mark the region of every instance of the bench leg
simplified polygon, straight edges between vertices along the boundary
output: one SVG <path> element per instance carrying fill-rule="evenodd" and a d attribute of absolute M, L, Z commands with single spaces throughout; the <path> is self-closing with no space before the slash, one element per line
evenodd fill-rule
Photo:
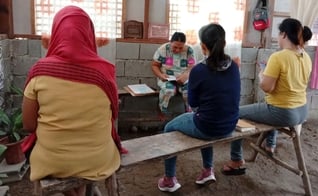
<path fill-rule="evenodd" d="M 93 186 L 93 196 L 103 196 L 101 192 L 98 187 L 99 186 L 94 185 L 96 186 Z"/>
<path fill-rule="evenodd" d="M 256 151 L 269 159 L 278 165 L 279 165 L 285 168 L 286 169 L 290 170 L 290 171 L 295 173 L 297 175 L 302 176 L 303 172 L 297 168 L 296 168 L 284 161 L 275 156 L 271 156 L 264 150 L 258 146 L 257 146 L 253 143 L 250 144 L 252 148 Z"/>
<path fill-rule="evenodd" d="M 295 131 L 296 133 L 294 138 L 293 139 L 294 146 L 298 163 L 298 167 L 302 172 L 303 173 L 302 178 L 304 186 L 305 192 L 306 195 L 311 196 L 313 195 L 310 181 L 309 177 L 305 163 L 302 151 L 300 139 L 300 131 L 298 130 L 293 129 L 290 131 Z"/>
<path fill-rule="evenodd" d="M 94 196 L 93 190 L 93 186 L 94 186 L 92 182 L 91 184 L 87 184 L 86 187 L 86 191 L 85 196 Z"/>
<path fill-rule="evenodd" d="M 261 147 L 261 145 L 264 140 L 266 136 L 266 133 L 262 133 L 255 144 L 251 143 L 251 146 L 254 150 L 253 155 L 251 159 L 254 162 L 258 153 L 259 152 L 266 157 L 273 161 L 277 164 L 289 170 L 302 177 L 302 179 L 306 195 L 311 196 L 313 195 L 310 180 L 303 156 L 301 145 L 300 135 L 301 131 L 301 125 L 298 125 L 294 127 L 289 127 L 289 130 L 280 130 L 287 134 L 293 138 L 293 143 L 297 160 L 298 165 L 298 169 L 293 167 L 285 162 L 279 159 L 274 156 L 273 157 L 268 155 Z"/>
<path fill-rule="evenodd" d="M 261 145 L 265 139 L 266 137 L 266 133 L 264 132 L 262 132 L 259 136 L 255 144 L 254 145 L 258 147 L 261 147 Z M 246 161 L 253 162 L 255 162 L 256 159 L 258 154 L 258 151 L 253 148 L 253 151 L 251 156 L 248 160 L 247 158 Z"/>
<path fill-rule="evenodd" d="M 105 181 L 105 186 L 107 190 L 108 194 L 108 196 L 119 196 L 118 186 L 117 181 L 116 174 L 115 172 L 112 176 L 108 177 Z"/>
<path fill-rule="evenodd" d="M 40 181 L 35 181 L 34 184 L 34 193 L 32 193 L 36 196 L 43 196 L 42 189 L 41 191 Z"/>
<path fill-rule="evenodd" d="M 97 183 L 93 183 L 91 184 L 87 184 L 86 187 L 86 195 L 84 196 L 103 196 L 101 192 L 96 184 Z"/>

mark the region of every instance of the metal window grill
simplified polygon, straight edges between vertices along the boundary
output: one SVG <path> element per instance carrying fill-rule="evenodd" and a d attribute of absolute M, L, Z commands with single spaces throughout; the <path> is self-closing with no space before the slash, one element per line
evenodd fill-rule
<path fill-rule="evenodd" d="M 181 31 L 185 33 L 187 38 L 187 43 L 191 44 L 195 44 L 199 42 L 198 37 L 198 31 L 202 26 L 212 22 L 221 24 L 227 33 L 227 43 L 238 43 L 242 41 L 243 33 L 243 27 L 245 7 L 246 0 L 228 0 L 224 1 L 214 0 L 169 0 L 169 26 L 170 24 L 169 38 L 175 31 Z"/>
<path fill-rule="evenodd" d="M 115 38 L 121 37 L 121 28 L 122 6 L 122 0 L 34 0 L 34 9 L 35 31 L 36 35 L 50 34 L 53 20 L 55 14 L 62 8 L 68 5 L 74 5 L 80 7 L 86 11 L 89 15 L 94 23 L 95 29 L 96 37 L 100 37 Z"/>

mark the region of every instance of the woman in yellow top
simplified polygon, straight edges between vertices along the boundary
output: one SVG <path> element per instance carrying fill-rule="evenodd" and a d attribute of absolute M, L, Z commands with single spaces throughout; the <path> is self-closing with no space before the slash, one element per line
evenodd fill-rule
<path fill-rule="evenodd" d="M 60 178 L 77 177 L 92 180 L 101 180 L 111 176 L 120 166 L 120 145 L 112 133 L 113 127 L 113 120 L 117 117 L 118 109 L 118 97 L 115 79 L 115 66 L 97 55 L 93 23 L 87 14 L 80 8 L 73 6 L 67 6 L 59 11 L 54 18 L 51 36 L 46 57 L 38 61 L 30 70 L 25 86 L 23 104 L 23 124 L 25 129 L 31 132 L 36 131 L 37 140 L 31 153 L 30 160 L 31 173 L 30 177 L 31 181 L 36 181 L 46 177 L 56 177 Z M 66 192 L 65 195 L 75 195 L 79 196 L 85 194 L 85 185 Z"/>
<path fill-rule="evenodd" d="M 306 91 L 312 67 L 311 59 L 304 49 L 304 43 L 311 39 L 312 35 L 311 31 L 307 26 L 303 26 L 298 20 L 291 18 L 286 18 L 279 26 L 279 34 L 278 41 L 279 45 L 282 50 L 276 52 L 271 55 L 264 70 L 259 73 L 260 83 L 260 87 L 266 94 L 265 99 L 265 103 L 257 103 L 249 105 L 241 106 L 239 114 L 240 118 L 249 119 L 253 121 L 267 124 L 275 126 L 293 126 L 304 122 L 307 116 L 308 109 L 307 108 Z M 227 175 L 235 175 L 244 174 L 244 168 L 240 168 L 244 163 L 242 148 L 242 139 L 231 143 L 231 160 L 223 169 L 223 173 Z M 276 146 L 276 140 L 277 130 L 268 133 L 266 140 L 264 144 L 264 149 L 272 156 Z"/>

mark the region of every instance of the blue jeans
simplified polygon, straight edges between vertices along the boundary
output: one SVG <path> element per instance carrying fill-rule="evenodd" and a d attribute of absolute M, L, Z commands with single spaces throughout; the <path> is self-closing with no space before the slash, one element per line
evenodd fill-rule
<path fill-rule="evenodd" d="M 196 127 L 193 120 L 193 117 L 195 113 L 191 112 L 189 113 L 185 113 L 178 116 L 165 125 L 164 132 L 166 132 L 179 131 L 191 137 L 192 137 L 205 140 L 210 140 L 222 138 L 227 137 L 231 135 L 215 136 L 212 137 L 207 135 L 203 133 L 198 129 Z M 213 147 L 202 148 L 201 151 L 202 159 L 204 168 L 209 168 L 213 167 Z M 165 174 L 167 177 L 171 177 L 176 176 L 176 162 L 177 158 L 176 156 L 165 160 Z"/>
<path fill-rule="evenodd" d="M 303 123 L 307 117 L 308 109 L 306 104 L 302 106 L 292 109 L 275 107 L 266 103 L 256 103 L 254 104 L 240 106 L 239 115 L 240 118 L 247 119 L 257 122 L 271 125 L 276 126 L 292 126 Z M 242 140 L 236 140 L 231 143 L 231 160 L 236 161 L 243 160 Z M 272 131 L 268 132 L 266 140 L 266 145 L 269 147 L 276 147 L 276 142 L 277 130 Z"/>

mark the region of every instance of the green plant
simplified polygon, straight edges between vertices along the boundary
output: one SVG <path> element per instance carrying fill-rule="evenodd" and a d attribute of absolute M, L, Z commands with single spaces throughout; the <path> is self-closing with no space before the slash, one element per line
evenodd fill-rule
<path fill-rule="evenodd" d="M 16 109 L 5 111 L 7 110 L 1 109 L 0 110 L 0 136 L 8 136 L 10 142 L 14 142 L 18 141 L 24 136 L 25 136 L 23 129 L 22 116 L 22 109 L 20 108 L 14 108 Z M 22 90 L 14 86 L 10 89 L 15 93 L 22 96 L 23 94 Z"/>
<path fill-rule="evenodd" d="M 2 144 L 0 144 L 0 157 L 3 156 L 7 148 L 8 147 Z"/>
<path fill-rule="evenodd" d="M 23 124 L 22 123 L 22 116 L 21 109 L 19 108 L 11 112 L 7 113 L 2 109 L 0 109 L 0 123 L 1 121 L 0 130 L 0 135 L 5 136 L 6 134 L 9 138 L 9 141 L 12 142 L 19 141 L 21 138 Z"/>
<path fill-rule="evenodd" d="M 0 162 L 2 162 L 2 161 L 5 157 L 5 153 L 7 149 L 7 146 L 3 145 L 5 144 L 0 144 Z M 1 176 L 2 175 L 4 174 L 0 174 L 0 176 L 0 178 L 3 178 L 3 176 Z M 1 179 L 0 182 L 1 184 Z"/>

